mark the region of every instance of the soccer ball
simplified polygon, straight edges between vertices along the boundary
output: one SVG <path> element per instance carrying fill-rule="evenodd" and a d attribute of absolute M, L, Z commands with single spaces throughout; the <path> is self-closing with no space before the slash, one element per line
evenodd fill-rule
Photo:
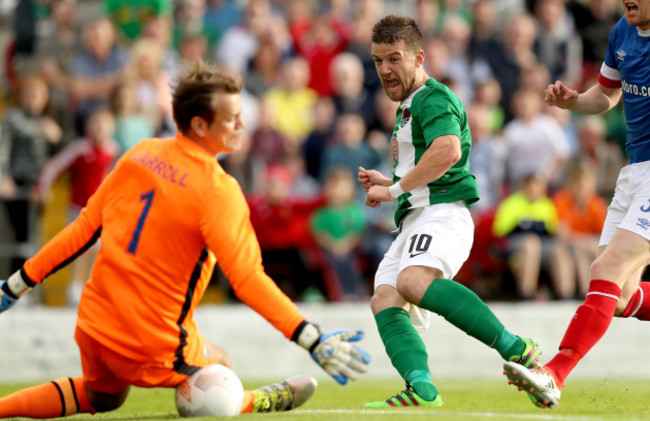
<path fill-rule="evenodd" d="M 175 401 L 178 412 L 182 417 L 205 416 L 233 416 L 239 414 L 243 403 L 244 391 L 241 381 L 233 371 L 222 365 L 215 364 L 204 367 L 176 387 L 175 396 Z"/>

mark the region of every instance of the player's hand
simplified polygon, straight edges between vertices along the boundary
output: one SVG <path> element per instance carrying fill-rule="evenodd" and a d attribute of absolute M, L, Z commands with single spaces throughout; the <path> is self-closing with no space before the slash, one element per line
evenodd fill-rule
<path fill-rule="evenodd" d="M 311 323 L 305 323 L 298 334 L 297 341 L 299 345 L 308 350 L 315 361 L 341 385 L 347 384 L 348 380 L 356 380 L 360 374 L 365 373 L 371 357 L 367 352 L 351 343 L 358 341 L 363 338 L 363 332 L 359 330 L 342 330 L 331 333 L 321 334 L 319 328 Z"/>
<path fill-rule="evenodd" d="M 376 170 L 368 170 L 362 167 L 358 167 L 358 181 L 363 187 L 366 192 L 374 185 L 391 185 L 392 180 L 386 177 L 380 172 Z"/>
<path fill-rule="evenodd" d="M 390 192 L 388 187 L 376 185 L 370 188 L 367 192 L 366 203 L 367 204 L 371 203 L 372 201 L 377 202 L 390 202 L 394 200 L 394 199 Z"/>
<path fill-rule="evenodd" d="M 569 88 L 563 83 L 559 80 L 554 84 L 549 84 L 544 93 L 545 94 L 544 99 L 547 105 L 554 106 L 565 109 L 570 109 L 577 101 L 579 93 L 576 91 Z"/>
<path fill-rule="evenodd" d="M 18 270 L 6 280 L 0 280 L 0 313 L 4 312 L 16 303 L 20 297 L 31 289 L 27 284 Z"/>

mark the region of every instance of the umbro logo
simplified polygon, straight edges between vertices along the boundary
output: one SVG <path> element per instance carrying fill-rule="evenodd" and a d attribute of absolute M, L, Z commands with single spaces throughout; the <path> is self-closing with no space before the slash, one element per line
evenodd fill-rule
<path fill-rule="evenodd" d="M 649 227 L 650 229 L 650 222 L 648 219 L 642 218 L 638 218 L 638 220 L 637 225 L 644 229 L 644 230 L 648 230 Z"/>
<path fill-rule="evenodd" d="M 626 57 L 626 52 L 623 50 L 617 50 L 616 53 L 618 60 L 623 61 L 624 61 L 625 55 Z"/>

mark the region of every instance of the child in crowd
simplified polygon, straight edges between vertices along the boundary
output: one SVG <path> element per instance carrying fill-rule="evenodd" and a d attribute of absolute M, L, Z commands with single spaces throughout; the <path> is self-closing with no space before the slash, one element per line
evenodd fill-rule
<path fill-rule="evenodd" d="M 11 264 L 11 271 L 20 269 L 26 258 L 34 252 L 30 249 L 36 246 L 38 221 L 41 209 L 36 196 L 36 182 L 47 160 L 55 151 L 62 139 L 62 131 L 59 125 L 46 114 L 49 98 L 49 88 L 42 78 L 34 76 L 26 76 L 19 83 L 17 92 L 18 104 L 6 110 L 0 126 L 0 192 L 10 225 L 14 232 L 15 252 Z"/>
<path fill-rule="evenodd" d="M 533 299 L 538 297 L 538 286 L 540 278 L 540 269 L 544 268 L 550 276 L 553 289 L 557 298 L 564 299 L 574 298 L 575 290 L 575 280 L 573 263 L 565 243 L 558 238 L 558 216 L 553 202 L 547 195 L 548 184 L 544 178 L 534 174 L 525 176 L 518 190 L 501 202 L 497 209 L 493 225 L 493 232 L 496 237 L 507 237 L 509 261 L 517 286 L 517 291 L 522 299 Z"/>
<path fill-rule="evenodd" d="M 311 219 L 310 228 L 311 232 L 325 256 L 329 267 L 333 268 L 344 300 L 357 300 L 365 298 L 368 294 L 365 287 L 359 263 L 360 258 L 358 248 L 366 228 L 366 221 L 364 208 L 356 199 L 356 188 L 355 181 L 349 171 L 344 168 L 334 168 L 327 174 L 323 187 L 323 192 L 326 204 L 314 212 Z M 332 283 L 331 277 L 326 274 Z"/>
<path fill-rule="evenodd" d="M 81 210 L 112 168 L 119 151 L 119 146 L 113 139 L 115 124 L 113 116 L 107 109 L 99 109 L 91 113 L 87 121 L 85 137 L 73 141 L 51 159 L 44 168 L 38 182 L 39 197 L 43 197 L 47 195 L 53 182 L 66 171 L 70 176 L 70 198 L 69 221 L 76 219 Z M 71 268 L 71 280 L 68 291 L 68 300 L 71 305 L 77 305 L 84 283 L 89 277 L 99 246 L 99 241 L 81 256 L 73 261 Z"/>
<path fill-rule="evenodd" d="M 124 82 L 117 85 L 110 94 L 110 108 L 115 118 L 115 130 L 114 137 L 120 148 L 120 154 L 124 153 L 142 139 L 150 138 L 154 136 L 154 128 L 150 122 L 141 110 L 137 97 L 137 88 L 135 82 Z"/>

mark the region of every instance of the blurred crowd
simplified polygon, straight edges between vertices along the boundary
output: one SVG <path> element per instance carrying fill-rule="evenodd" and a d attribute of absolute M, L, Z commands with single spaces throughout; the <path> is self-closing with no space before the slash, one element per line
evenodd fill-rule
<path fill-rule="evenodd" d="M 243 97 L 246 133 L 241 151 L 216 158 L 239 182 L 248 200 L 267 272 L 292 299 L 314 301 L 350 301 L 367 299 L 372 289 L 374 269 L 395 236 L 392 206 L 364 207 L 364 191 L 356 182 L 358 166 L 391 172 L 390 143 L 397 106 L 383 92 L 370 55 L 371 26 L 386 13 L 413 15 L 423 33 L 426 73 L 450 87 L 465 105 L 473 138 L 470 166 L 479 184 L 481 199 L 471 210 L 476 224 L 474 250 L 456 279 L 486 298 L 573 299 L 586 294 L 589 267 L 619 169 L 627 163 L 624 153 L 625 131 L 622 109 L 600 116 L 579 116 L 544 105 L 543 89 L 558 78 L 579 91 L 595 82 L 607 47 L 609 31 L 622 15 L 619 0 L 15 0 L 6 20 L 13 27 L 1 52 L 5 77 L 0 98 L 0 198 L 13 240 L 3 251 L 11 254 L 10 272 L 20 267 L 38 239 L 38 221 L 53 184 L 66 172 L 69 180 L 69 218 L 74 219 L 121 153 L 143 138 L 173 136 L 176 129 L 170 110 L 174 79 L 184 64 L 201 57 L 235 69 L 245 77 Z M 94 259 L 92 248 L 72 267 L 69 302 L 73 303 Z M 227 285 L 219 273 L 214 274 L 215 288 Z"/>

